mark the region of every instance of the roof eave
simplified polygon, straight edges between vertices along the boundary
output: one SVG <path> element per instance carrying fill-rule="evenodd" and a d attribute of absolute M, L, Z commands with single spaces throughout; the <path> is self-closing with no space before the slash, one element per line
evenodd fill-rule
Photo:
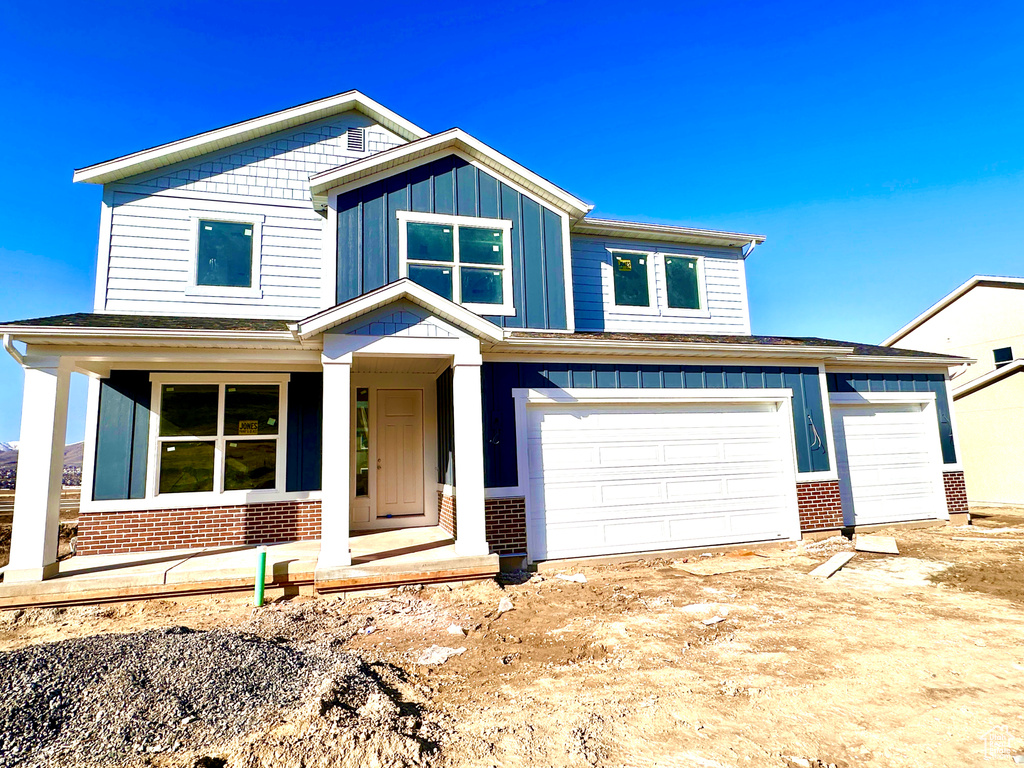
<path fill-rule="evenodd" d="M 408 141 L 414 141 L 429 135 L 426 131 L 356 90 L 347 92 L 233 124 L 75 170 L 73 176 L 73 182 L 105 184 L 216 151 L 292 127 L 349 111 L 359 111 Z"/>
<path fill-rule="evenodd" d="M 965 383 L 958 388 L 954 388 L 952 393 L 954 400 L 973 393 L 1018 372 L 1024 370 L 1024 359 L 1017 359 Z"/>
<path fill-rule="evenodd" d="M 210 343 L 295 343 L 299 341 L 293 333 L 286 331 L 248 331 L 200 329 L 189 330 L 177 329 L 111 328 L 89 328 L 70 326 L 44 326 L 0 325 L 0 334 L 9 335 L 12 340 L 33 344 L 80 344 L 114 340 L 129 344 L 135 342 L 159 342 L 163 344 L 177 342 L 184 344 L 199 342 Z"/>
<path fill-rule="evenodd" d="M 324 202 L 331 191 L 384 172 L 398 172 L 402 166 L 431 157 L 450 149 L 457 149 L 520 185 L 547 202 L 566 212 L 574 220 L 582 218 L 594 207 L 572 195 L 551 182 L 459 129 L 454 128 L 398 147 L 391 148 L 362 159 L 318 173 L 310 177 L 310 192 L 315 202 Z"/>
<path fill-rule="evenodd" d="M 653 224 L 605 219 L 582 219 L 573 226 L 573 234 L 632 237 L 655 241 L 674 242 L 731 247 L 742 247 L 752 243 L 758 245 L 766 241 L 766 236 L 762 235 L 701 229 L 670 225 Z"/>
<path fill-rule="evenodd" d="M 799 347 L 787 345 L 768 345 L 704 342 L 603 340 L 599 339 L 508 338 L 501 347 L 510 347 L 516 351 L 548 351 L 554 348 L 562 352 L 591 353 L 595 351 L 605 351 L 629 354 L 649 354 L 653 352 L 669 352 L 684 356 L 782 357 L 808 359 L 823 359 L 831 355 L 841 356 L 853 351 L 853 347 Z"/>

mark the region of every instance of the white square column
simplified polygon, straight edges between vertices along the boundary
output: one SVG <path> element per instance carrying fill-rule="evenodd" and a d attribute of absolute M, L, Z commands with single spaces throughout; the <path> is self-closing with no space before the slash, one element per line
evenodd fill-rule
<path fill-rule="evenodd" d="M 352 354 L 344 354 L 335 358 L 323 357 L 323 412 L 322 435 L 322 495 L 321 547 L 316 570 L 350 566 L 352 561 L 349 546 L 350 521 L 351 383 Z"/>
<path fill-rule="evenodd" d="M 71 365 L 59 357 L 42 358 L 26 358 L 24 362 L 25 378 L 10 561 L 4 576 L 4 583 L 39 581 L 56 575 L 60 508 Z"/>
<path fill-rule="evenodd" d="M 486 539 L 483 458 L 483 433 L 481 377 L 481 359 L 478 352 L 474 355 L 456 355 L 453 365 L 453 379 L 455 474 L 457 528 L 456 553 L 462 556 L 478 556 L 490 554 Z"/>

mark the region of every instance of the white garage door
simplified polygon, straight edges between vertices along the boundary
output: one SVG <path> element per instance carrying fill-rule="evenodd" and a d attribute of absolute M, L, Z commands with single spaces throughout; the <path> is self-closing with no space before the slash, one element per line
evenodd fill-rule
<path fill-rule="evenodd" d="M 869 525 L 946 517 L 937 423 L 932 410 L 925 410 L 918 404 L 841 405 L 833 403 L 831 407 L 845 525 Z"/>
<path fill-rule="evenodd" d="M 792 538 L 798 535 L 791 420 L 775 403 L 689 405 L 664 403 L 651 405 L 621 404 L 532 404 L 527 408 L 530 499 L 528 541 L 531 560 Z"/>

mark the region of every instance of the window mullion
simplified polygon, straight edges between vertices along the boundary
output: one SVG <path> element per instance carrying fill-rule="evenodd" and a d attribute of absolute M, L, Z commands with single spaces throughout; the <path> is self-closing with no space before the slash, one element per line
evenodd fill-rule
<path fill-rule="evenodd" d="M 460 228 L 458 224 L 453 224 L 453 272 L 452 276 L 453 282 L 453 301 L 457 304 L 462 304 L 461 293 L 461 277 L 460 254 L 460 241 L 459 243 Z"/>

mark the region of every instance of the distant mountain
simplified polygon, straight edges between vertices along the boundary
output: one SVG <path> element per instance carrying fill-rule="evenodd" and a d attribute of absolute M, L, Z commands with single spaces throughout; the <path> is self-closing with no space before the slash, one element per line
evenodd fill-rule
<path fill-rule="evenodd" d="M 64 466 L 67 467 L 80 469 L 82 465 L 84 446 L 84 442 L 77 442 L 77 443 L 66 446 L 64 452 Z M 18 452 L 15 443 L 0 443 L 0 470 L 9 468 L 13 469 L 17 466 Z"/>

